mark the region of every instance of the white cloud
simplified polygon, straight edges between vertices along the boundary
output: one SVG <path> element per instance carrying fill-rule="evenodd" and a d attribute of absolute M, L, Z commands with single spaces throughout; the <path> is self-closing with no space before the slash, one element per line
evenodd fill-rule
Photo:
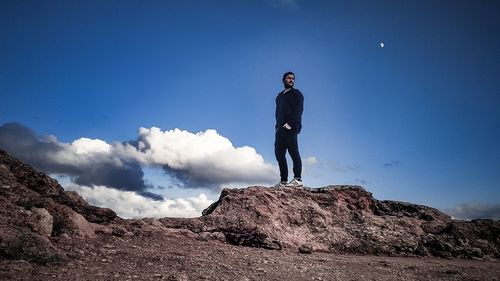
<path fill-rule="evenodd" d="M 248 146 L 234 147 L 230 140 L 218 134 L 216 130 L 209 129 L 204 132 L 193 133 L 178 129 L 163 131 L 155 127 L 149 128 L 140 128 L 137 147 L 127 144 L 115 145 L 116 154 L 124 158 L 134 159 L 145 165 L 160 165 L 167 171 L 190 184 L 198 185 L 209 184 L 215 184 L 219 186 L 222 184 L 250 182 L 259 183 L 270 183 L 276 178 L 276 171 L 274 166 L 265 162 L 262 156 L 253 148 Z"/>
<path fill-rule="evenodd" d="M 123 191 L 103 186 L 97 186 L 91 187 L 72 184 L 67 184 L 64 188 L 67 190 L 75 191 L 83 197 L 86 201 L 95 206 L 109 208 L 116 212 L 121 218 L 144 218 L 149 217 L 153 218 L 174 217 L 196 217 L 201 216 L 203 210 L 209 206 L 213 201 L 208 199 L 204 193 L 200 194 L 196 197 L 155 200 L 139 195 L 135 192 Z"/>
<path fill-rule="evenodd" d="M 47 151 L 47 155 L 48 160 L 61 165 L 76 166 L 83 168 L 82 166 L 89 165 L 101 164 L 105 163 L 110 164 L 120 168 L 123 164 L 119 157 L 112 155 L 112 146 L 104 141 L 97 139 L 91 139 L 83 137 L 68 144 L 68 143 L 59 142 L 55 136 L 44 139 L 60 148 L 53 151 Z"/>
<path fill-rule="evenodd" d="M 103 141 L 98 139 L 94 139 L 84 138 L 84 137 L 74 141 L 71 145 L 75 153 L 80 154 L 91 154 L 100 153 L 109 154 L 111 150 L 111 145 L 110 145 Z"/>
<path fill-rule="evenodd" d="M 319 163 L 318 162 L 318 161 L 316 157 L 312 156 L 311 156 L 309 157 L 308 157 L 303 160 L 303 164 L 309 166 L 313 166 Z"/>

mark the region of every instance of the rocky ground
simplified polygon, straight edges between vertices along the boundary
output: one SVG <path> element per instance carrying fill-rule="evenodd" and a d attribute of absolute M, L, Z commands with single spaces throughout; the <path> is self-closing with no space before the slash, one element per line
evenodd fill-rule
<path fill-rule="evenodd" d="M 417 258 L 364 255 L 347 255 L 318 252 L 310 254 L 302 254 L 295 250 L 286 249 L 280 251 L 249 247 L 236 246 L 213 240 L 204 241 L 193 236 L 177 233 L 152 232 L 148 235 L 128 237 L 120 237 L 105 235 L 99 235 L 91 241 L 81 238 L 59 238 L 55 243 L 59 247 L 71 253 L 71 260 L 58 264 L 40 265 L 26 261 L 0 259 L 0 280 L 399 280 L 500 280 L 500 263 L 496 261 L 432 258 L 426 257 Z"/>
<path fill-rule="evenodd" d="M 434 208 L 397 201 L 378 201 L 360 186 L 332 186 L 321 188 L 287 189 L 273 189 L 258 187 L 223 190 L 219 200 L 206 209 L 199 218 L 120 219 L 112 210 L 91 206 L 76 193 L 65 191 L 56 181 L 0 150 L 0 280 L 283 280 L 425 280 L 500 280 L 500 221 L 486 220 L 456 221 Z"/>

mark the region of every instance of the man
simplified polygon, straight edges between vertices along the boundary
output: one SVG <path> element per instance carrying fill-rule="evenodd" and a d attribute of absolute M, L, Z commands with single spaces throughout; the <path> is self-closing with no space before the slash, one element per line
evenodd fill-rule
<path fill-rule="evenodd" d="M 298 188 L 303 187 L 301 176 L 302 170 L 302 164 L 300 154 L 298 148 L 298 142 L 297 137 L 301 130 L 302 126 L 301 121 L 303 109 L 303 95 L 299 90 L 294 88 L 295 76 L 294 72 L 286 72 L 283 76 L 282 81 L 284 86 L 284 90 L 280 92 L 276 98 L 276 110 L 275 115 L 276 119 L 275 132 L 275 155 L 279 165 L 281 181 L 273 187 L 278 188 L 287 187 Z M 288 184 L 288 169 L 286 155 L 287 149 L 293 161 L 293 168 L 294 178 Z"/>

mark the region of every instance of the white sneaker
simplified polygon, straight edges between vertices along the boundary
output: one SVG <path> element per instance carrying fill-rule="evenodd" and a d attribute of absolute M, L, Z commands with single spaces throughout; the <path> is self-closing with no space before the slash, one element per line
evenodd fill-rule
<path fill-rule="evenodd" d="M 293 179 L 293 180 L 289 182 L 291 183 L 286 184 L 285 187 L 292 188 L 301 188 L 303 187 L 303 183 L 302 180 L 298 179 Z"/>
<path fill-rule="evenodd" d="M 280 182 L 275 185 L 271 187 L 273 188 L 279 189 L 281 188 L 285 188 L 287 184 L 287 182 Z"/>

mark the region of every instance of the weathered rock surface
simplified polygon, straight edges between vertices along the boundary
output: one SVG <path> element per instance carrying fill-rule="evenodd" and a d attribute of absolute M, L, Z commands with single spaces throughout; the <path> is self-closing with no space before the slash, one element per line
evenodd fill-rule
<path fill-rule="evenodd" d="M 52 262 L 64 259 L 66 255 L 55 247 L 51 242 L 50 237 L 65 235 L 69 236 L 94 237 L 95 227 L 89 222 L 109 222 L 117 216 L 112 210 L 95 207 L 90 205 L 74 192 L 66 192 L 55 180 L 10 156 L 0 149 L 0 256 L 17 259 L 23 259 L 43 263 Z"/>
<path fill-rule="evenodd" d="M 49 237 L 51 236 L 53 228 L 53 218 L 47 210 L 43 208 L 32 208 L 32 212 L 35 217 L 35 221 L 37 222 L 34 230 L 40 234 L 44 236 Z"/>
<path fill-rule="evenodd" d="M 218 201 L 204 210 L 202 217 L 190 219 L 168 218 L 159 219 L 168 227 L 185 228 L 197 233 L 210 232 L 222 232 L 228 242 L 238 245 L 256 246 L 271 249 L 279 249 L 283 247 L 292 247 L 297 249 L 304 244 L 310 245 L 315 251 L 323 251 L 339 253 L 362 253 L 405 256 L 429 256 L 473 258 L 478 257 L 500 257 L 500 222 L 491 220 L 477 220 L 469 222 L 452 220 L 449 216 L 433 208 L 404 202 L 388 201 L 380 201 L 373 198 L 372 194 L 357 186 L 330 186 L 322 188 L 286 189 L 273 189 L 255 186 L 241 189 L 224 189 Z"/>

